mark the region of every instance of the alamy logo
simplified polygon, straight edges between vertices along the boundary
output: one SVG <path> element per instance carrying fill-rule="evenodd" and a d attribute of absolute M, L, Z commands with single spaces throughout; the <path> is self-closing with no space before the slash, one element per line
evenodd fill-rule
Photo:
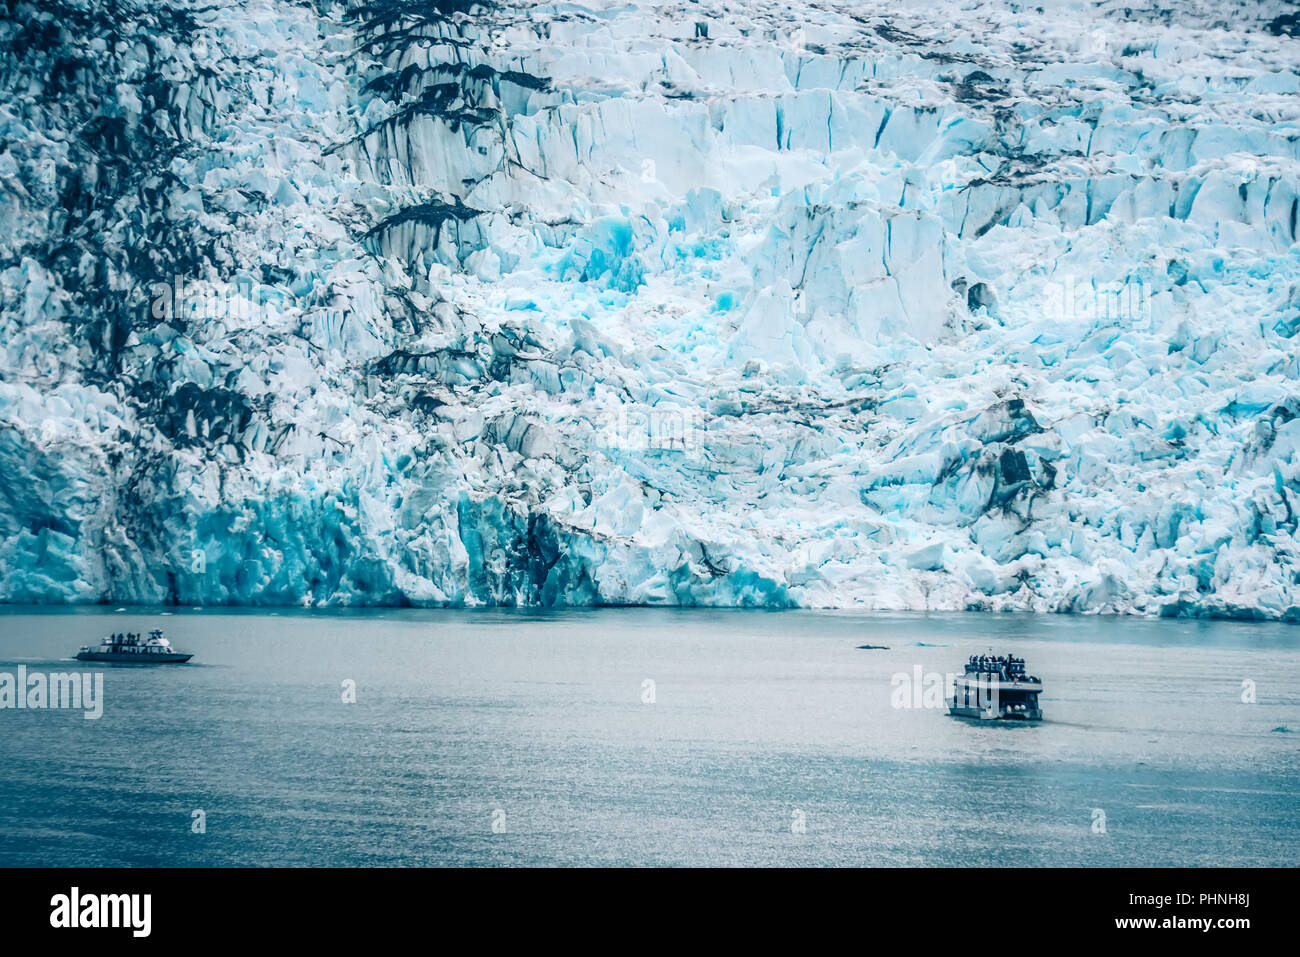
<path fill-rule="evenodd" d="M 268 305 L 286 306 L 293 303 L 293 295 L 283 289 L 247 280 L 240 280 L 233 283 L 216 283 L 187 279 L 179 275 L 174 277 L 174 283 L 155 283 L 152 288 L 151 317 L 163 321 L 174 319 L 193 321 L 223 317 L 241 321 L 249 321 L 261 315 Z"/>
<path fill-rule="evenodd" d="M 58 894 L 51 898 L 50 925 L 55 928 L 130 928 L 136 938 L 148 937 L 151 931 L 151 894 L 81 894 L 78 887 L 73 886 L 69 894 Z"/>
<path fill-rule="evenodd" d="M 701 427 L 693 411 L 676 409 L 631 409 L 624 407 L 613 413 L 608 413 L 599 417 L 598 430 L 606 448 L 637 452 L 649 450 L 678 452 L 693 455 L 699 442 Z"/>
<path fill-rule="evenodd" d="M 997 711 L 999 704 L 999 682 L 984 674 L 976 677 L 951 673 L 925 672 L 918 664 L 911 673 L 897 672 L 891 678 L 891 706 L 897 709 L 942 709 L 948 707 L 948 702 L 985 711 Z"/>
<path fill-rule="evenodd" d="M 84 709 L 84 719 L 97 720 L 103 713 L 103 672 L 59 673 L 28 672 L 26 666 L 19 666 L 16 673 L 0 672 L 0 710 L 11 709 Z"/>
<path fill-rule="evenodd" d="M 1138 329 L 1148 329 L 1152 321 L 1152 305 L 1150 293 L 1140 280 L 1107 281 L 1099 282 L 1089 278 L 1066 276 L 1060 281 L 1049 282 L 1044 288 L 1042 303 L 1044 316 L 1049 319 L 1108 321 L 1125 324 Z"/>

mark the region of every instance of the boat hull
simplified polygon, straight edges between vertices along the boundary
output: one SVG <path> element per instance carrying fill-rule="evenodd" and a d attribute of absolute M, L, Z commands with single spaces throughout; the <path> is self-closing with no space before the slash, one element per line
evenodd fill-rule
<path fill-rule="evenodd" d="M 142 664 L 151 665 L 155 664 L 182 663 L 186 662 L 194 656 L 190 653 L 127 653 L 84 651 L 78 653 L 74 658 L 79 661 L 107 663 Z"/>
<path fill-rule="evenodd" d="M 997 710 L 960 706 L 952 706 L 947 713 L 951 716 L 987 721 L 1003 720 L 1008 721 L 1022 721 L 1033 722 L 1042 720 L 1042 711 L 1038 709 L 1013 710 L 1006 708 Z"/>

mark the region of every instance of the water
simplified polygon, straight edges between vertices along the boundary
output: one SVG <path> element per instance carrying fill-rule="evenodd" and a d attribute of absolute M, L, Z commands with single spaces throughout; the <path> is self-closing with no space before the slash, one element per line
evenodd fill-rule
<path fill-rule="evenodd" d="M 0 671 L 100 671 L 106 676 L 104 717 L 90 722 L 77 711 L 0 711 L 0 865 L 826 865 L 1293 865 L 1300 838 L 1300 628 L 1278 625 L 1005 615 L 872 615 L 802 612 L 603 610 L 540 615 L 502 612 L 235 613 L 97 609 L 60 611 L 13 609 L 0 613 Z M 1022 655 L 1046 685 L 1042 725 L 981 725 L 891 703 L 895 673 L 959 671 L 966 657 L 990 649 Z M 185 666 L 91 666 L 65 657 L 107 632 L 159 627 L 197 658 Z M 205 812 L 206 834 L 191 830 L 197 808 Z M 1246 680 L 1255 682 L 1257 702 L 1242 703 Z M 341 700 L 348 679 L 356 683 L 356 703 Z"/>

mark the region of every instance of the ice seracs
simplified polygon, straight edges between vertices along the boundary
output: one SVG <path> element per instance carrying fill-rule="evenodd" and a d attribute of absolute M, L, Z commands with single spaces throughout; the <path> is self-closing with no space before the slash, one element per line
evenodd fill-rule
<path fill-rule="evenodd" d="M 1294 40 L 1272 28 L 1286 5 L 1087 3 L 1053 0 L 1014 10 L 965 0 L 888 10 L 828 3 L 567 3 L 121 3 L 19 4 L 4 30 L 0 224 L 0 598 L 10 601 L 483 604 L 644 603 L 1062 611 L 1300 619 L 1296 536 L 1300 489 L 1297 60 Z"/>

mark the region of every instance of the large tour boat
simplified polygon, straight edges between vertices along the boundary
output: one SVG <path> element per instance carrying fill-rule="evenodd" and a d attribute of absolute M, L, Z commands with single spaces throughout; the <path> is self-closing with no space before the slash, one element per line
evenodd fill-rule
<path fill-rule="evenodd" d="M 1043 689 L 1040 678 L 1026 674 L 1024 659 L 1011 656 L 973 655 L 965 667 L 964 674 L 956 677 L 954 696 L 949 709 L 949 715 L 984 720 L 1006 719 L 1030 721 L 1042 721 L 1038 698 Z"/>
<path fill-rule="evenodd" d="M 183 663 L 193 657 L 192 653 L 180 652 L 173 648 L 160 630 L 156 629 L 150 632 L 147 638 L 143 634 L 131 633 L 118 633 L 104 638 L 98 647 L 83 646 L 75 656 L 76 660 L 98 662 L 144 664 Z"/>

